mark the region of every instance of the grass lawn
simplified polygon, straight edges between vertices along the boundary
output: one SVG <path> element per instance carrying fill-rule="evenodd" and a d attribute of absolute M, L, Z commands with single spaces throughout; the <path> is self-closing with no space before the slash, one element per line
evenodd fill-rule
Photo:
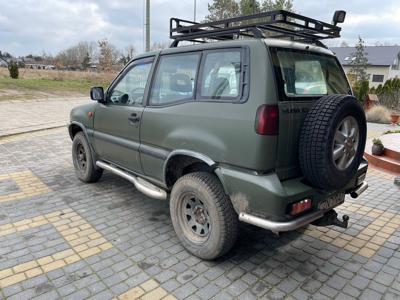
<path fill-rule="evenodd" d="M 89 96 L 90 87 L 95 86 L 103 86 L 105 89 L 109 84 L 114 76 L 114 74 L 106 74 L 86 72 L 64 71 L 34 70 L 20 70 L 20 77 L 16 79 L 9 78 L 7 69 L 1 68 L 0 73 L 0 101 L 9 100 L 28 100 L 40 98 L 57 98 L 69 96 Z"/>

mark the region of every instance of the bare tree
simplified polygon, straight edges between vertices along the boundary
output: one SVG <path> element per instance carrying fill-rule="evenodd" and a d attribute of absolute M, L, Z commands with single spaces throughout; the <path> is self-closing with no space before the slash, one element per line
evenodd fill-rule
<path fill-rule="evenodd" d="M 125 65 L 126 64 L 135 56 L 136 52 L 136 50 L 134 46 L 132 45 L 128 45 L 122 53 L 119 62 Z"/>
<path fill-rule="evenodd" d="M 8 67 L 9 64 L 7 60 L 6 59 L 6 54 L 8 53 L 4 52 L 6 53 L 2 53 L 2 51 L 0 51 L 0 60 L 2 60 Z"/>
<path fill-rule="evenodd" d="M 169 48 L 169 42 L 165 41 L 163 42 L 154 42 L 151 46 L 151 51 L 155 51 L 164 49 Z"/>
<path fill-rule="evenodd" d="M 56 63 L 60 66 L 77 69 L 87 66 L 88 60 L 93 60 L 97 56 L 96 45 L 94 42 L 89 42 L 83 41 L 67 49 L 60 52 L 56 57 Z"/>
<path fill-rule="evenodd" d="M 112 67 L 116 61 L 118 56 L 118 52 L 115 47 L 116 46 L 112 45 L 105 37 L 105 39 L 99 40 L 98 42 L 99 50 L 100 48 L 99 55 L 99 68 L 105 71 L 108 72 L 112 70 Z"/>

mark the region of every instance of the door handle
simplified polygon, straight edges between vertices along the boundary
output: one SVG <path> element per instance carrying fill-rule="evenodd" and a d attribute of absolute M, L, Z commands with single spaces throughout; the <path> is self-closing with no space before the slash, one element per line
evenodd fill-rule
<path fill-rule="evenodd" d="M 132 113 L 130 117 L 128 117 L 128 120 L 132 123 L 136 123 L 140 121 L 140 117 L 138 117 L 136 113 Z"/>

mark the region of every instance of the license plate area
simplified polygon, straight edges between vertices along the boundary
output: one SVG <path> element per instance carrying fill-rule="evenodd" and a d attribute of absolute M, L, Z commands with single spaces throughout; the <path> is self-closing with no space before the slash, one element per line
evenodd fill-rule
<path fill-rule="evenodd" d="M 338 193 L 322 201 L 318 204 L 318 209 L 323 210 L 328 210 L 337 206 L 343 203 L 345 198 L 345 194 L 343 193 Z"/>

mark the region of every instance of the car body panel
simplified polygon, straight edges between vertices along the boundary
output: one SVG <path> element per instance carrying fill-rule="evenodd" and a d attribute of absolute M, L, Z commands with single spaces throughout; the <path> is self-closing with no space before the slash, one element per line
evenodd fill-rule
<path fill-rule="evenodd" d="M 246 213 L 250 214 L 274 221 L 280 221 L 289 220 L 294 217 L 289 215 L 287 209 L 290 204 L 307 198 L 312 199 L 313 209 L 316 211 L 319 203 L 338 193 L 347 193 L 357 186 L 356 179 L 367 171 L 368 164 L 364 159 L 356 174 L 350 182 L 342 190 L 328 191 L 322 191 L 314 188 L 305 182 L 303 177 L 299 177 L 289 180 L 281 181 L 276 173 L 260 174 L 235 167 L 225 165 L 221 165 L 216 169 L 216 173 L 219 177 L 225 188 L 225 192 L 229 195 L 235 209 L 239 213 Z"/>
<path fill-rule="evenodd" d="M 366 172 L 367 165 L 365 161 L 361 164 L 358 172 L 352 181 L 340 191 L 321 191 L 314 188 L 304 180 L 300 171 L 297 151 L 301 127 L 304 119 L 316 98 L 292 101 L 280 101 L 275 72 L 270 53 L 269 47 L 280 47 L 303 50 L 334 56 L 330 50 L 312 45 L 274 39 L 248 39 L 225 42 L 211 43 L 170 48 L 137 56 L 130 64 L 137 60 L 151 56 L 155 56 L 145 93 L 145 101 L 143 107 L 116 107 L 95 103 L 75 108 L 71 114 L 71 121 L 80 122 L 95 134 L 94 150 L 99 158 L 149 180 L 167 189 L 166 166 L 175 155 L 184 155 L 196 158 L 212 167 L 230 198 L 237 212 L 244 212 L 272 220 L 286 220 L 292 218 L 287 212 L 288 205 L 308 197 L 313 199 L 314 210 L 318 203 L 338 192 L 348 193 L 357 187 L 357 177 Z M 149 104 L 149 86 L 153 82 L 160 56 L 181 53 L 228 49 L 241 48 L 247 56 L 246 67 L 247 77 L 245 97 L 239 101 L 217 101 L 213 99 L 197 99 L 157 106 Z M 254 130 L 257 108 L 265 104 L 279 106 L 279 136 L 258 135 Z M 132 111 L 140 114 L 141 121 L 133 127 L 127 120 Z M 90 111 L 95 111 L 94 122 L 84 116 Z M 124 69 L 114 81 L 124 74 Z"/>
<path fill-rule="evenodd" d="M 142 172 L 139 152 L 140 140 L 140 123 L 131 123 L 128 118 L 133 114 L 136 114 L 138 118 L 142 117 L 143 107 L 139 106 L 130 106 L 108 105 L 99 104 L 96 108 L 94 122 L 94 148 L 99 157 L 126 167 L 126 168 L 136 172 Z"/>

